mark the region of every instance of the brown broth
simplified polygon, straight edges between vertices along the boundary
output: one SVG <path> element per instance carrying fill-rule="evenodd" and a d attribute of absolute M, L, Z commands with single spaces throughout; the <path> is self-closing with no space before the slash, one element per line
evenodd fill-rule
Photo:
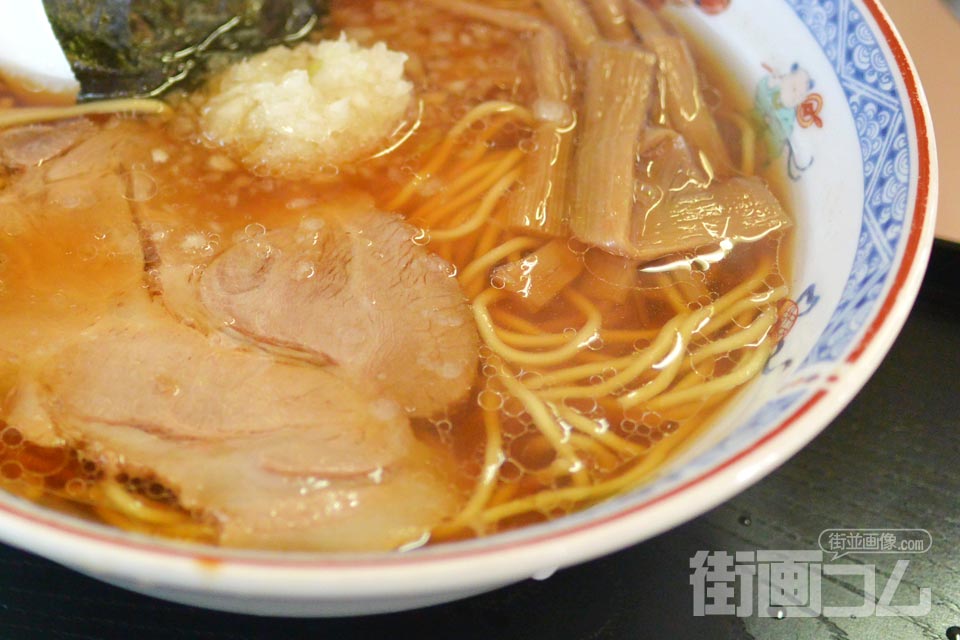
<path fill-rule="evenodd" d="M 321 170 L 312 181 L 252 175 L 220 150 L 198 143 L 191 99 L 177 96 L 180 115 L 169 123 L 101 117 L 106 127 L 122 127 L 146 142 L 123 161 L 125 176 L 145 177 L 150 195 L 143 204 L 152 211 L 146 232 L 168 234 L 179 240 L 199 235 L 208 241 L 198 254 L 198 266 L 242 236 L 299 223 L 312 207 L 368 196 L 382 209 L 408 183 L 454 124 L 476 105 L 493 99 L 528 105 L 534 93 L 525 37 L 478 22 L 467 23 L 415 0 L 334 0 L 328 36 L 343 30 L 363 44 L 384 41 L 393 49 L 409 53 L 408 72 L 423 106 L 421 127 L 393 153 L 335 171 Z M 132 288 L 147 288 L 150 281 L 131 282 L 131 274 L 140 271 L 101 229 L 78 216 L 53 224 L 37 225 L 13 236 L 0 233 L 0 354 L 42 347 L 30 342 L 34 326 L 45 323 L 65 332 L 78 331 L 83 318 L 109 313 Z M 498 407 L 506 462 L 500 467 L 490 505 L 503 504 L 538 492 L 573 487 L 571 476 L 549 472 L 558 457 L 544 442 L 523 403 L 489 380 L 495 362 L 489 347 L 481 348 L 481 376 L 469 401 L 431 420 L 415 421 L 418 437 L 453 455 L 459 466 L 457 489 L 467 499 L 482 472 L 485 448 L 483 406 Z M 651 274 L 641 275 L 638 285 L 622 302 L 592 300 L 602 312 L 604 331 L 656 331 L 677 314 L 672 298 L 692 310 L 710 303 L 745 280 L 764 259 L 776 265 L 766 283 L 771 288 L 790 283 L 790 232 L 741 246 L 708 271 L 677 272 L 671 285 Z M 631 459 L 599 450 L 581 455 L 591 482 L 598 484 L 629 472 L 635 463 L 657 447 L 679 450 L 721 410 L 736 392 L 664 411 L 620 407 L 609 398 L 560 401 L 644 452 Z M 1 482 L 30 497 L 94 517 L 105 517 L 84 504 L 96 500 L 95 486 L 102 474 L 95 468 L 84 468 L 82 453 L 61 447 L 31 448 L 18 442 L 17 446 L 0 445 Z M 491 309 L 533 324 L 543 333 L 575 332 L 582 322 L 580 311 L 561 297 L 535 312 L 507 297 Z M 532 131 L 513 122 L 500 127 L 495 118 L 473 128 L 458 146 L 461 154 L 497 124 L 483 151 L 492 159 L 525 145 Z M 426 184 L 401 211 L 414 223 L 423 223 L 421 206 L 443 196 L 446 183 L 467 170 L 454 168 Z M 566 500 L 544 511 L 531 510 L 505 518 L 483 529 L 482 534 L 556 517 L 593 500 Z M 593 344 L 578 356 L 580 364 L 624 357 L 650 342 L 650 338 Z M 502 226 L 497 216 L 464 241 L 431 245 L 462 271 L 473 258 L 473 249 L 490 225 Z M 11 357 L 0 362 L 0 397 L 15 388 L 18 362 Z M 703 64 L 710 87 L 727 87 L 716 64 Z M 720 356 L 712 365 L 715 377 L 733 368 L 735 359 Z M 714 92 L 724 106 L 742 109 L 742 100 L 727 97 L 726 89 Z M 782 196 L 787 185 L 773 170 L 766 176 Z M 477 532 L 462 530 L 437 535 L 438 540 L 460 538 Z M 570 286 L 589 297 L 590 285 L 583 277 Z M 529 379 L 549 372 L 552 367 L 524 372 Z M 570 250 L 581 256 L 587 249 L 571 242 Z M 62 461 L 56 469 L 44 468 L 44 461 Z M 500 243 L 514 236 L 512 231 L 502 231 Z M 732 148 L 738 143 L 726 129 Z"/>

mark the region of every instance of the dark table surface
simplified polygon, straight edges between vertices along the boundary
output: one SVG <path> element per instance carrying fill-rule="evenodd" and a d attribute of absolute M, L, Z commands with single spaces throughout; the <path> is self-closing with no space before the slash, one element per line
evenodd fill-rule
<path fill-rule="evenodd" d="M 660 536 L 600 560 L 565 570 L 542 582 L 530 581 L 467 600 L 413 612 L 353 619 L 294 620 L 233 615 L 170 604 L 108 586 L 21 551 L 0 545 L 0 639 L 199 638 L 217 640 L 265 638 L 374 638 L 387 637 L 592 639 L 596 638 L 709 639 L 866 639 L 960 638 L 960 594 L 960 472 L 960 313 L 959 288 L 960 247 L 939 243 L 920 298 L 893 350 L 864 390 L 824 433 L 784 466 L 746 492 L 697 519 Z M 797 618 L 717 616 L 694 617 L 691 559 L 698 551 L 725 552 L 794 549 L 817 550 L 820 531 L 837 528 L 925 529 L 931 533 L 932 549 L 919 555 L 848 555 L 833 562 L 855 568 L 873 564 L 879 593 L 900 560 L 910 560 L 892 604 L 916 604 L 925 588 L 931 590 L 930 612 L 912 617 L 860 616 Z M 823 604 L 843 607 L 865 602 L 864 580 L 825 575 L 820 589 Z"/>

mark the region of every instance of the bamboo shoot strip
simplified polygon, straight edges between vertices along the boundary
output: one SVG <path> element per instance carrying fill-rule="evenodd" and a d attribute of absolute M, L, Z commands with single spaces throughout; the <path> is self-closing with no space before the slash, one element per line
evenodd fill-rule
<path fill-rule="evenodd" d="M 629 42 L 635 39 L 626 16 L 624 0 L 588 0 L 595 19 L 603 36 L 607 39 L 622 42 Z"/>
<path fill-rule="evenodd" d="M 578 57 L 585 57 L 589 53 L 592 46 L 601 39 L 599 31 L 588 9 L 582 4 L 581 0 L 539 0 L 539 3 L 552 22 L 558 26 L 566 38 L 571 48 Z"/>
<path fill-rule="evenodd" d="M 567 235 L 569 168 L 573 160 L 575 113 L 570 104 L 574 73 L 562 37 L 553 29 L 542 29 L 535 33 L 532 40 L 532 61 L 537 82 L 538 96 L 533 112 L 540 122 L 533 135 L 534 150 L 526 160 L 521 189 L 517 190 L 509 203 L 507 225 L 512 228 L 557 237 Z"/>
<path fill-rule="evenodd" d="M 509 263 L 494 270 L 492 278 L 503 283 L 503 290 L 511 293 L 530 310 L 536 312 L 557 297 L 565 287 L 578 277 L 583 267 L 580 258 L 569 250 L 565 241 L 557 239 L 552 241 L 516 262 Z"/>
<path fill-rule="evenodd" d="M 577 154 L 573 205 L 570 222 L 572 231 L 579 240 L 619 255 L 630 256 L 633 252 L 631 231 L 635 196 L 634 192 L 637 144 L 646 125 L 657 61 L 654 55 L 637 47 L 600 41 L 592 49 L 587 64 L 587 74 L 580 148 Z"/>
<path fill-rule="evenodd" d="M 689 187 L 673 193 L 662 205 L 638 213 L 634 239 L 625 254 L 644 263 L 667 255 L 716 247 L 722 252 L 728 252 L 735 244 L 754 242 L 791 224 L 791 220 L 775 197 L 760 179 L 735 177 L 704 188 Z"/>
<path fill-rule="evenodd" d="M 667 32 L 663 24 L 651 9 L 638 0 L 629 0 L 629 17 L 643 44 L 655 53 L 658 59 L 663 106 L 673 127 L 682 135 L 706 155 L 718 177 L 726 177 L 734 173 L 734 167 L 715 120 L 703 98 L 697 69 L 692 55 L 684 40 Z"/>
<path fill-rule="evenodd" d="M 538 99 L 569 105 L 573 92 L 574 70 L 562 36 L 554 28 L 543 28 L 534 32 L 530 51 Z M 568 113 L 562 122 L 556 123 L 564 127 L 571 125 L 572 113 Z"/>

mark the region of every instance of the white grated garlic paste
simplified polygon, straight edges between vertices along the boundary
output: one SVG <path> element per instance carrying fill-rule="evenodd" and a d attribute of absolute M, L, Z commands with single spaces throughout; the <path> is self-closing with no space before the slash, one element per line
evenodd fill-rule
<path fill-rule="evenodd" d="M 249 168 L 259 173 L 305 175 L 367 156 L 381 148 L 403 118 L 412 100 L 413 85 L 403 77 L 407 54 L 391 51 L 382 42 L 366 49 L 342 35 L 337 39 L 292 47 L 278 46 L 229 67 L 211 83 L 209 97 L 201 112 L 202 129 L 209 141 L 226 148 Z"/>

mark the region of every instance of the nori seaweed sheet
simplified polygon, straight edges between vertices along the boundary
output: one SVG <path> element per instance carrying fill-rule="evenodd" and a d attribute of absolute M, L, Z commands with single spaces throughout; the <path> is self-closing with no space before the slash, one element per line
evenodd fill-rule
<path fill-rule="evenodd" d="M 184 81 L 194 82 L 205 70 L 280 43 L 296 41 L 304 37 L 327 15 L 327 0 L 43 0 L 48 18 L 81 86 L 80 100 L 136 96 L 155 96 Z"/>

